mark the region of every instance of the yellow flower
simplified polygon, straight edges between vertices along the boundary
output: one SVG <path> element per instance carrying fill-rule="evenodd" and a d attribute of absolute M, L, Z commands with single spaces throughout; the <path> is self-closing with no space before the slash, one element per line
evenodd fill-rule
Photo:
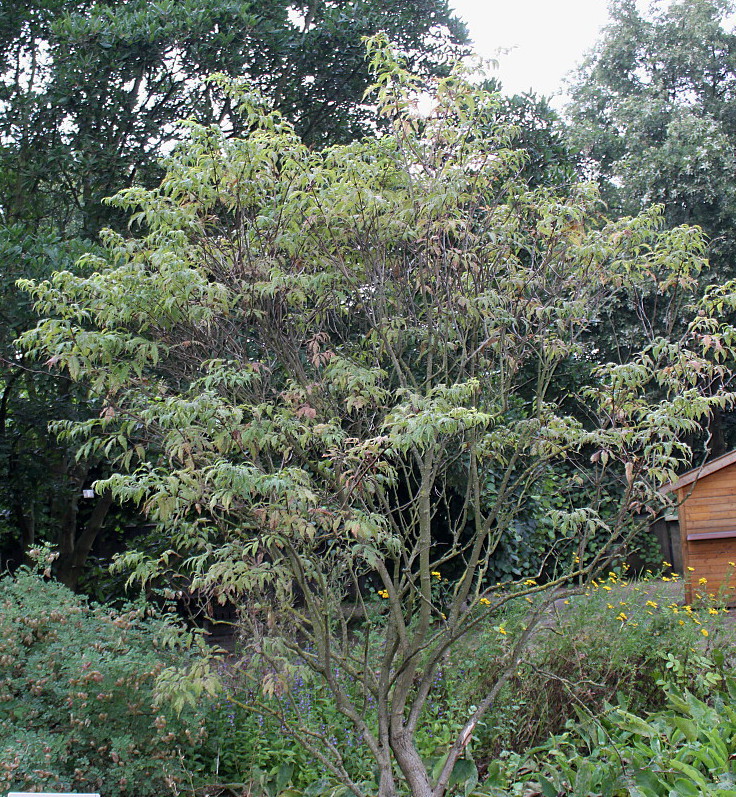
<path fill-rule="evenodd" d="M 650 600 L 648 600 L 645 605 L 654 608 L 658 608 L 658 604 L 654 601 Z"/>
<path fill-rule="evenodd" d="M 614 606 L 610 603 L 608 603 L 607 606 L 607 608 L 613 610 L 614 608 Z"/>
<path fill-rule="evenodd" d="M 381 598 L 386 599 L 389 597 L 389 593 L 386 589 L 378 590 L 378 594 Z"/>
<path fill-rule="evenodd" d="M 496 629 L 499 633 L 503 635 L 507 635 L 507 632 L 504 624 L 500 625 Z"/>
<path fill-rule="evenodd" d="M 490 600 L 484 597 L 479 599 L 479 603 L 486 606 L 490 605 Z"/>
<path fill-rule="evenodd" d="M 706 638 L 709 634 L 708 630 L 705 628 L 701 628 L 700 630 L 702 635 Z"/>
<path fill-rule="evenodd" d="M 624 622 L 628 619 L 626 614 L 624 612 L 620 612 L 616 619 L 620 620 L 623 622 Z"/>
<path fill-rule="evenodd" d="M 736 563 L 729 561 L 728 564 L 732 567 L 736 567 Z"/>
<path fill-rule="evenodd" d="M 443 613 L 441 613 L 441 618 L 444 620 L 448 619 L 447 618 L 445 614 Z"/>
<path fill-rule="evenodd" d="M 663 561 L 662 565 L 666 568 L 671 568 L 672 566 L 672 564 L 666 561 Z"/>
<path fill-rule="evenodd" d="M 438 579 L 441 579 L 441 573 L 438 571 L 432 571 L 430 575 Z"/>
<path fill-rule="evenodd" d="M 699 584 L 702 585 L 706 585 L 708 582 L 707 578 L 703 577 L 702 576 L 699 580 Z"/>
<path fill-rule="evenodd" d="M 712 607 L 708 609 L 708 613 L 712 615 L 718 615 L 719 613 L 720 612 L 716 609 Z"/>
<path fill-rule="evenodd" d="M 694 572 L 695 569 L 692 567 L 688 566 L 687 569 L 690 572 Z"/>
<path fill-rule="evenodd" d="M 684 625 L 685 621 L 683 620 L 679 620 L 679 624 L 682 626 Z"/>
<path fill-rule="evenodd" d="M 527 579 L 524 583 L 524 585 L 529 586 L 533 586 L 537 584 L 537 582 L 533 579 Z"/>
<path fill-rule="evenodd" d="M 663 576 L 662 579 L 663 582 L 670 582 L 672 579 L 666 576 Z"/>
<path fill-rule="evenodd" d="M 525 599 L 528 603 L 532 604 L 533 603 L 532 599 L 528 596 L 526 596 Z"/>
<path fill-rule="evenodd" d="M 612 587 L 607 584 L 603 584 L 602 587 L 603 589 L 607 591 L 611 591 L 612 589 Z"/>

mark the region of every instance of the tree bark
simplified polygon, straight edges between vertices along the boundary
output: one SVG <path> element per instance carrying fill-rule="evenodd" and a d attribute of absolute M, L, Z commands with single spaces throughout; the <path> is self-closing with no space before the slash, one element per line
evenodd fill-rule
<path fill-rule="evenodd" d="M 397 762 L 406 779 L 413 797 L 432 797 L 433 790 L 429 779 L 425 765 L 418 753 L 411 737 L 408 733 L 401 731 L 392 733 L 391 746 Z"/>
<path fill-rule="evenodd" d="M 76 537 L 76 528 L 71 531 L 71 535 L 67 540 L 69 546 L 58 562 L 56 575 L 59 581 L 71 589 L 76 590 L 84 567 L 95 540 L 103 525 L 113 501 L 111 491 L 106 491 L 98 500 L 91 515 L 80 534 Z"/>

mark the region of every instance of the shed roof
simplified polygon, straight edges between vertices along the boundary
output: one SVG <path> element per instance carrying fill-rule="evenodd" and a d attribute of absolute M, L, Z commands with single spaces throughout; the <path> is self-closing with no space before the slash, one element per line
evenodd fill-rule
<path fill-rule="evenodd" d="M 661 488 L 661 493 L 667 493 L 688 485 L 698 480 L 706 477 L 732 464 L 736 463 L 736 449 L 723 455 L 685 473 L 675 481 Z"/>

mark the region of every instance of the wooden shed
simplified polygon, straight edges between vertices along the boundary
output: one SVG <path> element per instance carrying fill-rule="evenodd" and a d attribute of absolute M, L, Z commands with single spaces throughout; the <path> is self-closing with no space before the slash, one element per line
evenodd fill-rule
<path fill-rule="evenodd" d="M 690 604 L 699 592 L 722 596 L 731 604 L 736 603 L 736 450 L 688 472 L 665 488 L 664 492 L 675 492 L 677 496 L 681 549 L 686 601 Z"/>

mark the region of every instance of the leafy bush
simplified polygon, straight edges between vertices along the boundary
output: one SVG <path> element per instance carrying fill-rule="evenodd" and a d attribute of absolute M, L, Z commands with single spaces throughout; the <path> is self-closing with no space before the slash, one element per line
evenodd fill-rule
<path fill-rule="evenodd" d="M 726 692 L 715 693 L 708 704 L 690 692 L 666 691 L 667 707 L 644 718 L 619 707 L 609 707 L 601 719 L 580 716 L 579 722 L 570 722 L 565 733 L 553 737 L 529 759 L 514 754 L 497 765 L 475 797 L 494 797 L 533 794 L 555 797 L 563 794 L 572 797 L 635 795 L 639 797 L 736 797 L 736 768 L 733 763 L 736 752 L 736 710 L 730 705 L 736 697 L 735 683 L 729 678 Z"/>
<path fill-rule="evenodd" d="M 167 623 L 144 610 L 130 607 L 114 612 L 72 593 L 65 586 L 24 569 L 15 576 L 0 579 L 0 790 L 99 791 L 107 797 L 128 794 L 143 797 L 171 792 L 183 775 L 179 761 L 183 752 L 189 755 L 203 734 L 202 724 L 191 709 L 178 717 L 168 707 L 154 704 L 154 687 L 158 673 L 180 658 L 181 635 Z"/>

